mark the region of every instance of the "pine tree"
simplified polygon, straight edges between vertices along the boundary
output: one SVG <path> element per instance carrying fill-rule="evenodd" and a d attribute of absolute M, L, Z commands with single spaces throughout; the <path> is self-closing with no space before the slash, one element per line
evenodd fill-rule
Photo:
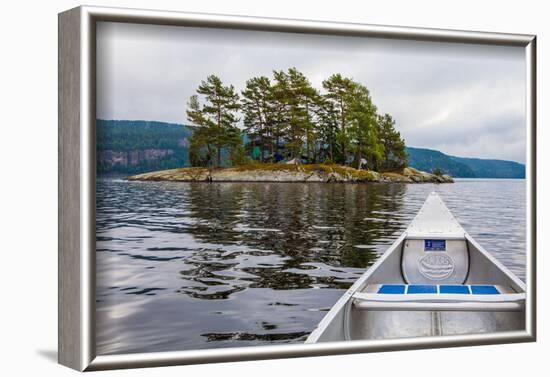
<path fill-rule="evenodd" d="M 388 170 L 400 169 L 408 165 L 406 149 L 405 143 L 400 134 L 395 128 L 395 121 L 389 114 L 385 114 L 382 116 L 378 116 L 377 121 L 378 136 L 380 144 L 383 146 L 383 159 L 381 169 Z"/>
<path fill-rule="evenodd" d="M 405 143 L 400 134 L 395 128 L 395 122 L 389 114 L 379 115 L 366 86 L 339 74 L 334 74 L 322 83 L 324 94 L 315 89 L 305 75 L 295 68 L 291 68 L 286 71 L 273 71 L 273 81 L 264 76 L 254 77 L 246 82 L 241 101 L 233 86 L 224 86 L 221 80 L 213 75 L 202 81 L 195 95 L 189 99 L 187 113 L 188 120 L 195 126 L 190 148 L 190 157 L 194 165 L 221 165 L 222 150 L 228 150 L 232 165 L 242 163 L 247 159 L 242 143 L 242 133 L 239 127 L 238 111 L 242 110 L 244 128 L 249 136 L 253 147 L 258 147 L 260 160 L 264 163 L 266 150 L 272 158 L 284 148 L 291 158 L 301 157 L 304 152 L 308 162 L 328 160 L 344 164 L 352 163 L 356 168 L 361 168 L 361 160 L 366 160 L 370 169 L 394 170 L 408 166 Z"/>
<path fill-rule="evenodd" d="M 316 114 L 318 121 L 316 129 L 316 133 L 323 153 L 326 161 L 327 159 L 331 162 L 334 162 L 335 157 L 336 137 L 339 127 L 339 115 L 334 102 L 329 100 L 324 96 L 320 96 L 316 108 Z"/>
<path fill-rule="evenodd" d="M 239 97 L 232 85 L 228 86 L 224 86 L 221 80 L 216 75 L 210 75 L 201 83 L 196 92 L 204 97 L 204 103 L 201 107 L 198 96 L 192 96 L 188 104 L 188 109 L 187 114 L 188 120 L 194 124 L 199 132 L 197 139 L 193 136 L 191 143 L 194 144 L 192 148 L 194 152 L 200 151 L 203 146 L 207 148 L 208 152 L 208 163 L 211 163 L 212 157 L 212 149 L 214 146 L 216 153 L 216 166 L 221 166 L 221 155 L 223 147 L 233 148 L 242 143 L 240 136 L 240 132 L 236 125 L 238 120 L 236 113 L 240 108 Z"/>
<path fill-rule="evenodd" d="M 192 95 L 187 104 L 187 117 L 190 122 L 195 125 L 189 148 L 189 155 L 192 165 L 197 166 L 206 166 L 211 165 L 214 146 L 213 144 L 214 138 L 213 132 L 214 128 L 211 123 L 204 115 L 197 95 Z"/>
<path fill-rule="evenodd" d="M 256 140 L 258 140 L 260 151 L 260 161 L 264 162 L 264 151 L 267 149 L 270 156 L 274 153 L 273 149 L 274 135 L 274 123 L 275 123 L 273 111 L 274 107 L 273 101 L 273 91 L 269 78 L 262 76 L 249 79 L 246 83 L 246 87 L 242 92 L 242 108 L 244 115 L 244 126 L 252 140 L 253 148 L 256 144 Z"/>
<path fill-rule="evenodd" d="M 340 74 L 334 74 L 324 81 L 323 80 L 322 86 L 326 91 L 325 98 L 332 103 L 337 112 L 339 129 L 336 135 L 336 140 L 339 145 L 339 149 L 340 155 L 338 159 L 341 164 L 346 164 L 348 157 L 348 152 L 350 140 L 347 127 L 349 119 L 349 109 L 350 105 L 353 100 L 353 94 L 356 84 L 353 80 L 344 77 Z"/>
<path fill-rule="evenodd" d="M 356 83 L 353 92 L 349 108 L 349 114 L 350 124 L 349 128 L 350 142 L 350 149 L 355 153 L 354 161 L 357 168 L 361 168 L 361 161 L 363 158 L 367 160 L 371 168 L 376 167 L 377 163 L 382 157 L 382 147 L 378 142 L 376 108 L 372 102 L 368 89 L 363 85 Z"/>
<path fill-rule="evenodd" d="M 304 74 L 300 72 L 295 68 L 289 68 L 288 73 L 292 95 L 295 101 L 295 109 L 296 121 L 303 134 L 306 139 L 301 143 L 305 142 L 306 151 L 305 151 L 308 162 L 315 161 L 316 153 L 314 133 L 315 129 L 314 117 L 315 113 L 315 109 L 319 101 L 319 93 L 311 84 Z"/>
<path fill-rule="evenodd" d="M 295 93 L 295 88 L 288 73 L 282 71 L 273 71 L 275 81 L 274 88 L 274 97 L 276 102 L 277 120 L 276 118 L 277 128 L 277 143 L 279 143 L 279 138 L 282 137 L 285 143 L 285 147 L 289 152 L 291 158 L 299 157 L 302 148 L 304 135 L 304 129 L 303 124 L 304 112 Z"/>

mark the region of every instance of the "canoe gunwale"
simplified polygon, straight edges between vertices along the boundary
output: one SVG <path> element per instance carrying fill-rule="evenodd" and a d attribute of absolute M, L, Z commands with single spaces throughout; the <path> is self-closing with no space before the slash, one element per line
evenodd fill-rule
<path fill-rule="evenodd" d="M 363 288 L 366 282 L 378 269 L 402 244 L 406 238 L 406 232 L 403 232 L 392 244 L 365 273 L 359 277 L 355 283 L 343 294 L 308 337 L 304 343 L 317 343 L 320 337 L 324 332 L 327 327 L 331 324 L 334 319 L 341 310 L 345 311 L 345 320 L 348 316 L 348 312 L 351 305 L 351 299 L 354 293 Z M 344 333 L 347 331 L 346 326 L 342 323 Z"/>
<path fill-rule="evenodd" d="M 526 292 L 526 287 L 525 283 L 514 274 L 506 267 L 495 257 L 491 254 L 475 240 L 472 236 L 465 232 L 465 238 L 467 242 L 471 245 L 491 263 L 495 266 L 509 279 L 516 285 L 515 289 L 521 292 Z"/>
<path fill-rule="evenodd" d="M 365 284 L 364 284 L 378 269 L 389 257 L 393 253 L 398 250 L 398 249 L 407 238 L 407 233 L 403 232 L 386 251 L 380 257 L 360 278 L 352 285 L 346 293 L 351 296 L 357 291 L 363 288 Z"/>

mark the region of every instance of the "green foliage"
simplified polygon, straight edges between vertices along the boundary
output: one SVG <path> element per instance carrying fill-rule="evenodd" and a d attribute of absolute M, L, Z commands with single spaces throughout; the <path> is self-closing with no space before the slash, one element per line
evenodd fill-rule
<path fill-rule="evenodd" d="M 252 78 L 246 82 L 246 87 L 242 92 L 242 110 L 244 114 L 243 124 L 251 141 L 251 150 L 255 153 L 258 151 L 257 155 L 260 161 L 264 161 L 265 150 L 269 151 L 269 155 L 273 154 L 276 128 L 276 121 L 274 111 L 275 106 L 273 102 L 274 96 L 273 90 L 269 78 L 263 76 Z"/>
<path fill-rule="evenodd" d="M 452 159 L 448 156 L 438 151 L 418 148 L 407 148 L 407 150 L 409 165 L 419 170 L 430 172 L 437 168 L 452 175 L 454 177 L 473 177 L 475 176 L 472 170 L 467 166 Z"/>
<path fill-rule="evenodd" d="M 209 135 L 200 133 L 206 131 L 201 128 L 161 122 L 117 120 L 100 120 L 96 121 L 97 159 L 97 174 L 109 173 L 132 174 L 190 166 L 207 166 L 215 155 L 216 151 L 208 158 L 206 148 L 201 148 L 199 142 L 194 145 L 188 143 L 194 133 L 197 139 L 208 139 Z M 438 167 L 443 173 L 458 177 L 495 178 L 525 178 L 525 165 L 511 161 L 490 160 L 450 156 L 434 150 L 408 147 L 404 151 L 410 166 L 423 171 L 433 171 Z M 330 158 L 329 145 L 322 134 L 323 124 L 319 115 L 324 105 L 315 110 L 318 161 L 330 167 L 334 161 Z M 243 149 L 243 143 L 239 143 L 233 149 L 222 148 L 222 164 L 233 164 L 238 165 L 251 163 L 247 155 L 249 149 Z M 377 129 L 378 145 L 384 144 L 384 129 L 381 119 L 385 117 L 378 117 Z M 167 155 L 147 160 L 145 153 L 151 150 L 167 151 Z M 389 161 L 392 157 L 384 157 L 378 162 L 380 170 L 398 170 L 389 166 L 383 161 Z M 240 134 L 246 146 L 251 143 L 247 134 Z M 369 159 L 369 170 L 378 168 Z M 398 147 L 392 153 L 397 153 L 402 150 Z M 192 148 L 199 144 L 198 150 Z M 136 156 L 138 160 L 132 161 Z M 284 150 L 284 144 L 280 147 Z"/>
<path fill-rule="evenodd" d="M 317 91 L 312 86 L 308 79 L 300 72 L 295 68 L 290 68 L 287 72 L 281 71 L 274 71 L 275 83 L 273 87 L 273 97 L 275 104 L 274 108 L 281 113 L 278 118 L 278 129 L 280 136 L 283 136 L 285 140 L 285 147 L 290 153 L 291 158 L 302 156 L 302 150 L 305 144 L 305 156 L 308 161 L 313 158 L 314 146 L 313 147 L 314 139 L 313 133 L 314 129 L 313 114 L 318 95 Z"/>
<path fill-rule="evenodd" d="M 447 155 L 435 150 L 408 147 L 406 150 L 408 157 L 409 165 L 417 169 L 425 171 L 432 171 L 436 168 L 440 169 L 446 174 L 461 178 L 525 178 L 525 165 L 516 162 L 510 161 L 470 158 L 466 158 Z"/>
<path fill-rule="evenodd" d="M 247 156 L 246 151 L 243 145 L 241 144 L 231 149 L 230 158 L 231 164 L 234 166 L 239 166 L 243 165 L 248 164 L 251 162 L 250 158 Z"/>
<path fill-rule="evenodd" d="M 325 103 L 330 104 L 331 110 L 335 112 L 336 127 L 335 132 L 336 149 L 334 152 L 334 160 L 339 163 L 344 164 L 348 163 L 348 153 L 351 140 L 348 128 L 350 121 L 350 108 L 354 100 L 354 92 L 356 88 L 356 84 L 352 79 L 343 77 L 341 74 L 334 74 L 324 81 L 322 85 L 326 92 L 325 96 Z"/>
<path fill-rule="evenodd" d="M 432 170 L 432 174 L 436 175 L 437 176 L 443 176 L 444 174 L 443 170 L 439 168 L 436 168 Z"/>
<path fill-rule="evenodd" d="M 114 150 L 115 151 L 129 151 L 149 149 L 177 149 L 186 138 L 190 138 L 193 132 L 190 128 L 177 124 L 152 121 L 110 120 L 97 119 L 96 124 L 96 146 L 98 151 Z"/>
<path fill-rule="evenodd" d="M 488 159 L 468 158 L 449 156 L 454 161 L 468 167 L 473 173 L 476 178 L 499 178 L 520 179 L 524 179 L 526 175 L 525 165 L 512 161 Z"/>
<path fill-rule="evenodd" d="M 246 150 L 252 158 L 264 162 L 271 162 L 277 154 L 290 158 L 298 158 L 308 163 L 317 163 L 329 160 L 340 164 L 360 167 L 365 160 L 370 169 L 392 170 L 408 166 L 404 141 L 395 129 L 395 122 L 388 114 L 379 116 L 366 86 L 339 74 L 332 75 L 322 83 L 324 94 L 314 88 L 306 76 L 295 68 L 273 71 L 273 79 L 264 76 L 254 77 L 247 81 L 240 101 L 232 86 L 225 86 L 217 76 L 212 75 L 202 82 L 194 96 L 188 101 L 187 118 L 198 128 L 191 142 L 190 152 L 192 163 L 201 166 L 212 166 L 215 157 L 220 167 L 222 150 L 227 149 L 231 160 L 241 153 L 242 137 L 238 136 L 236 111 L 243 113 L 243 125 L 246 132 Z"/>
<path fill-rule="evenodd" d="M 345 149 L 353 153 L 355 164 L 357 168 L 361 168 L 361 160 L 364 159 L 368 161 L 371 168 L 377 166 L 377 161 L 381 159 L 382 155 L 381 151 L 382 147 L 378 142 L 378 138 L 376 120 L 376 108 L 373 104 L 368 90 L 365 86 L 354 83 L 348 111 L 348 144 Z"/>
<path fill-rule="evenodd" d="M 400 134 L 395 128 L 395 121 L 389 114 L 385 114 L 382 116 L 378 116 L 378 136 L 380 144 L 383 148 L 382 149 L 383 156 L 379 167 L 383 170 L 396 170 L 401 169 L 407 166 L 408 162 L 405 143 Z"/>
<path fill-rule="evenodd" d="M 193 136 L 191 143 L 192 159 L 210 166 L 215 162 L 215 166 L 221 166 L 223 148 L 231 149 L 242 143 L 239 130 L 236 125 L 238 121 L 237 112 L 240 108 L 239 97 L 232 85 L 224 86 L 221 80 L 216 75 L 211 75 L 198 86 L 197 93 L 203 97 L 203 105 L 197 95 L 192 96 L 188 102 L 187 117 L 197 128 L 197 132 Z"/>
<path fill-rule="evenodd" d="M 164 169 L 169 169 L 189 165 L 188 141 L 193 132 L 190 128 L 179 124 L 147 121 L 107 120 L 97 119 L 96 124 L 97 174 L 112 173 L 131 174 Z M 159 151 L 165 153 L 153 158 L 148 158 L 148 152 Z"/>
<path fill-rule="evenodd" d="M 337 137 L 339 129 L 339 118 L 335 103 L 324 96 L 320 96 L 316 110 L 316 114 L 318 122 L 316 127 L 317 135 L 322 145 L 320 152 L 321 158 L 324 157 L 325 161 L 334 161 L 337 153 L 336 146 Z"/>
<path fill-rule="evenodd" d="M 192 166 L 209 166 L 213 159 L 214 148 L 213 147 L 210 140 L 216 136 L 211 135 L 211 128 L 207 127 L 197 127 L 193 135 L 189 148 L 189 156 Z"/>
<path fill-rule="evenodd" d="M 319 94 L 317 90 L 313 88 L 310 82 L 303 73 L 299 72 L 296 68 L 290 68 L 287 74 L 290 84 L 290 97 L 293 104 L 293 122 L 298 131 L 296 134 L 302 134 L 305 140 L 298 139 L 295 142 L 296 147 L 293 156 L 298 156 L 305 141 L 305 157 L 308 162 L 313 162 L 316 160 L 315 145 L 315 134 L 314 136 L 315 125 L 313 117 L 315 112 L 315 108 L 319 101 Z"/>

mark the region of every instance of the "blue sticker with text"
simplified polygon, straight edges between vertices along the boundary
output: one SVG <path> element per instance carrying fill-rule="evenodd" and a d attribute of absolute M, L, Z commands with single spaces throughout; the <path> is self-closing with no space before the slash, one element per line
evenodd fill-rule
<path fill-rule="evenodd" d="M 424 241 L 425 245 L 425 251 L 445 251 L 446 249 L 446 240 L 426 240 Z"/>

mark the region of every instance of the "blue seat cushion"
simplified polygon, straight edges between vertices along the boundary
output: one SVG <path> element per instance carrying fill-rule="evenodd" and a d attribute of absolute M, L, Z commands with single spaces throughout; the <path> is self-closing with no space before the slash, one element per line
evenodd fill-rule
<path fill-rule="evenodd" d="M 442 294 L 469 294 L 470 292 L 467 285 L 440 285 L 439 288 L 439 292 Z"/>
<path fill-rule="evenodd" d="M 419 284 L 406 285 L 402 284 L 382 284 L 376 293 L 383 294 L 437 294 L 438 292 L 437 285 Z M 472 294 L 484 295 L 501 294 L 496 287 L 492 285 L 439 285 L 439 294 L 470 294 L 470 289 Z"/>
<path fill-rule="evenodd" d="M 495 288 L 497 287 L 490 285 L 471 285 L 471 288 L 472 294 L 497 294 L 501 293 Z"/>
<path fill-rule="evenodd" d="M 410 294 L 436 294 L 437 292 L 437 286 L 435 285 L 409 285 L 408 288 L 407 293 Z"/>
<path fill-rule="evenodd" d="M 378 293 L 383 294 L 404 294 L 405 292 L 405 285 L 400 285 L 384 284 L 379 288 Z"/>

